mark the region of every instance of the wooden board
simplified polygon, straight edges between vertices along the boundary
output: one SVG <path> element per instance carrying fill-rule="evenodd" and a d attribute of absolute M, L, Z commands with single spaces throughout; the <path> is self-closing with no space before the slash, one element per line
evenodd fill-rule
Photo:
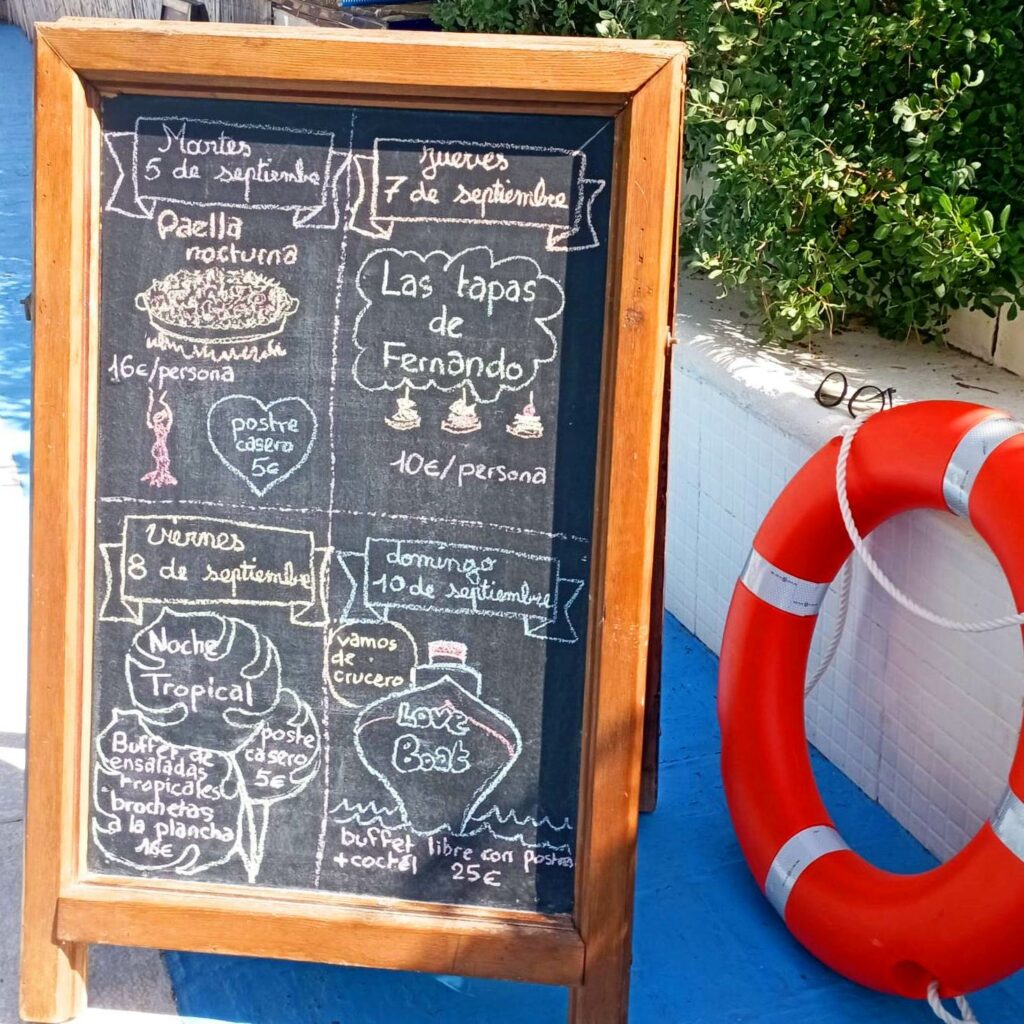
<path fill-rule="evenodd" d="M 666 355 L 672 302 L 684 48 L 680 44 L 254 29 L 71 19 L 39 27 L 37 77 L 36 371 L 29 752 L 21 1011 L 26 1020 L 64 1021 L 84 1005 L 87 944 L 106 942 L 512 978 L 572 986 L 575 1024 L 625 1021 Z M 376 678 L 380 697 L 332 666 L 376 642 L 401 651 Z M 502 355 L 453 368 L 427 345 L 433 332 L 457 341 L 470 327 L 474 344 Z M 385 586 L 417 589 L 417 599 L 372 596 L 370 566 L 427 566 L 427 576 L 387 569 Z M 443 204 L 476 190 L 472 215 L 416 211 L 435 181 Z M 535 209 L 496 216 L 485 205 L 515 194 Z M 220 536 L 253 552 L 251 563 L 223 560 Z M 494 279 L 483 309 L 471 305 L 470 281 Z M 513 581 L 542 614 L 515 616 Z M 425 160 L 432 173 L 407 195 L 400 185 Z M 461 494 L 441 486 L 443 466 L 455 469 Z M 266 265 L 243 273 L 234 264 L 254 252 Z M 310 579 L 293 570 L 306 544 Z M 480 198 L 497 166 L 509 176 Z M 594 305 L 593 280 L 605 279 L 604 302 Z M 323 186 L 314 209 L 301 190 Z M 394 347 L 423 349 L 403 363 Z"/>

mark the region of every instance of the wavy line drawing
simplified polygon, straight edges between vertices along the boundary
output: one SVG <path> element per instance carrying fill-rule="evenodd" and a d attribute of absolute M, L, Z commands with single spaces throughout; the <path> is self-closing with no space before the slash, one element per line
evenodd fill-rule
<path fill-rule="evenodd" d="M 508 835 L 497 832 L 488 824 L 484 823 L 477 828 L 469 830 L 463 833 L 463 837 L 472 837 L 486 833 L 497 839 L 517 844 L 527 849 L 545 849 L 557 853 L 574 854 L 571 844 L 554 844 L 547 841 L 533 841 L 526 839 L 522 832 L 514 835 Z"/>
<path fill-rule="evenodd" d="M 401 821 L 398 807 L 379 807 L 375 801 L 371 800 L 365 803 L 352 802 L 344 798 L 327 812 L 337 824 L 355 824 L 365 827 L 377 825 L 387 828 L 405 828 Z"/>
<path fill-rule="evenodd" d="M 573 830 L 574 826 L 567 817 L 561 825 L 555 825 L 547 815 L 538 820 L 527 814 L 521 818 L 511 809 L 503 813 L 497 806 L 493 806 L 490 810 L 483 814 L 475 816 L 471 820 L 475 822 L 485 823 L 492 818 L 502 826 L 506 826 L 511 822 L 520 827 L 547 828 L 557 832 L 568 830 Z"/>

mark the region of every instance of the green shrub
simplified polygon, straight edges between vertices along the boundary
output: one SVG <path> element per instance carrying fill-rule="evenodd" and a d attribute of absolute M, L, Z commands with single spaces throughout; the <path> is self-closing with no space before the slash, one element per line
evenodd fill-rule
<path fill-rule="evenodd" d="M 680 35 L 692 45 L 687 135 L 687 166 L 704 170 L 714 187 L 689 196 L 683 244 L 693 264 L 730 287 L 742 287 L 759 302 L 768 336 L 794 337 L 864 316 L 890 336 L 933 335 L 954 308 L 965 306 L 989 310 L 1010 301 L 1013 316 L 1024 276 L 1024 63 L 1024 5 L 1018 0 L 859 0 L 621 0 L 437 0 L 438 14 L 447 28 L 615 35 Z"/>
<path fill-rule="evenodd" d="M 639 38 L 675 37 L 682 24 L 680 0 L 436 0 L 433 17 L 445 28 L 490 32 L 507 32 L 545 34 L 627 36 Z"/>

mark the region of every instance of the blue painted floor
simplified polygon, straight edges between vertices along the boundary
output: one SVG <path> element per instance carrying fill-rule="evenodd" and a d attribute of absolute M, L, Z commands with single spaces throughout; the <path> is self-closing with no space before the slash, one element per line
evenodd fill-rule
<path fill-rule="evenodd" d="M 661 800 L 657 813 L 642 818 L 630 1024 L 915 1024 L 936 1020 L 926 1005 L 875 994 L 843 980 L 811 958 L 792 940 L 749 876 L 727 818 L 718 766 L 719 740 L 715 711 L 716 658 L 670 617 L 666 632 Z M 565 1019 L 567 1000 L 563 991 L 528 985 L 175 953 L 166 958 L 182 1014 L 255 1024 L 416 1024 L 444 1020 L 452 1024 L 556 1024 Z M 935 862 L 910 835 L 827 761 L 814 755 L 820 786 L 841 830 L 856 849 L 889 870 L 920 871 Z M 1020 1024 L 1024 1019 L 1024 973 L 971 999 L 982 1024 Z"/>

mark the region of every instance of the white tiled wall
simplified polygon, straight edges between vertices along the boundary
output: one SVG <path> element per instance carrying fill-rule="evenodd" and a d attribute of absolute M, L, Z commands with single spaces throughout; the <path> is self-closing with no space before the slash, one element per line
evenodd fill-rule
<path fill-rule="evenodd" d="M 1024 686 L 1024 658 L 1019 630 L 977 635 L 946 632 L 916 618 L 897 605 L 857 565 L 850 616 L 836 660 L 808 703 L 808 736 L 816 746 L 942 859 L 958 851 L 993 811 L 1003 791 L 1019 727 Z M 794 409 L 818 412 L 808 387 L 784 397 L 737 383 L 735 368 L 742 360 L 726 357 L 719 324 L 702 333 L 691 324 L 678 332 L 691 342 L 678 345 L 675 356 L 667 562 L 667 608 L 717 653 L 732 591 L 758 525 L 787 481 L 841 420 L 819 433 L 791 429 Z M 1011 607 L 1008 587 L 995 560 L 966 523 L 935 512 L 914 512 L 888 522 L 870 539 L 873 552 L 898 585 L 941 613 L 963 619 L 1005 614 Z M 822 609 L 811 665 L 833 623 L 834 593 Z"/>

